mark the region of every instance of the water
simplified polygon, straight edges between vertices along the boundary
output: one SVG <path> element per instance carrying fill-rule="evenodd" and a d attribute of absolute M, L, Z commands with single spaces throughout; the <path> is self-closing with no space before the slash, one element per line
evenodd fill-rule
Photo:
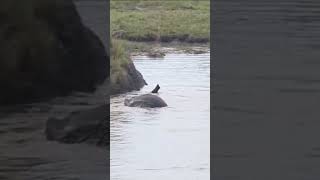
<path fill-rule="evenodd" d="M 60 118 L 66 116 L 71 112 L 89 109 L 104 104 L 106 100 L 104 92 L 106 85 L 104 85 L 94 94 L 77 93 L 71 96 L 65 97 L 60 97 L 46 102 L 6 107 L 0 107 L 0 170 L 0 179 L 20 179 L 31 180 L 54 179 L 68 180 L 71 179 L 88 180 L 94 178 L 94 179 L 105 180 L 107 175 L 106 168 L 108 167 L 106 162 L 108 151 L 104 148 L 97 147 L 93 145 L 83 144 L 78 144 L 70 145 L 46 140 L 45 131 L 46 122 L 49 117 L 56 117 Z M 91 157 L 86 155 L 91 153 Z"/>
<path fill-rule="evenodd" d="M 137 180 L 146 179 L 161 180 L 165 179 L 170 180 L 178 180 L 182 179 L 187 180 L 205 180 L 210 178 L 209 172 L 210 166 L 210 58 L 209 54 L 196 55 L 176 54 L 167 54 L 164 59 L 152 59 L 142 56 L 134 58 L 134 62 L 137 68 L 143 75 L 149 85 L 145 87 L 140 91 L 125 94 L 111 98 L 111 131 L 110 135 L 111 139 L 111 180 Z M 134 107 L 127 107 L 123 104 L 124 98 L 141 94 L 147 93 L 152 91 L 156 84 L 160 84 L 159 96 L 167 102 L 168 107 L 152 109 L 145 109 Z"/>
<path fill-rule="evenodd" d="M 213 90 L 213 126 L 211 130 L 213 137 L 213 177 L 217 180 L 243 180 L 256 179 L 260 180 L 281 179 L 299 180 L 303 179 L 310 180 L 319 179 L 320 175 L 319 111 L 320 103 L 320 64 L 319 60 L 320 54 L 320 2 L 315 0 L 264 0 L 260 1 L 246 0 L 241 1 L 232 0 L 228 1 L 218 0 L 213 3 L 212 17 L 214 21 L 212 25 L 213 39 L 213 62 L 215 66 Z"/>

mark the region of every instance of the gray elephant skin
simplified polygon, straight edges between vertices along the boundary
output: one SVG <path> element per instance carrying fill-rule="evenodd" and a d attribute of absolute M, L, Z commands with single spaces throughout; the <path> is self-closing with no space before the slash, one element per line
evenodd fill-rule
<path fill-rule="evenodd" d="M 162 107 L 166 107 L 167 105 L 165 101 L 158 96 L 157 95 L 149 94 L 146 94 L 138 96 L 128 99 L 125 99 L 124 105 L 131 107 L 147 107 L 151 108 Z"/>

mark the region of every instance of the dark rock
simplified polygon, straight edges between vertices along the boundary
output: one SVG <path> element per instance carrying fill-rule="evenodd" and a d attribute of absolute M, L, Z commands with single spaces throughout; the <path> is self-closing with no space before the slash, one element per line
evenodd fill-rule
<path fill-rule="evenodd" d="M 147 55 L 148 57 L 157 58 L 163 58 L 165 55 L 165 53 L 160 51 L 151 51 L 153 52 L 149 52 Z"/>
<path fill-rule="evenodd" d="M 0 13 L 0 82 L 1 86 L 0 93 L 0 104 L 17 103 L 27 103 L 37 101 L 56 96 L 66 95 L 73 91 L 82 91 L 89 92 L 95 90 L 96 86 L 102 83 L 109 74 L 109 67 L 108 65 L 109 57 L 104 46 L 97 36 L 90 30 L 84 26 L 74 4 L 71 0 L 32 0 L 25 2 L 14 0 L 5 0 L 1 2 Z"/>
<path fill-rule="evenodd" d="M 111 88 L 111 94 L 116 94 L 123 93 L 135 90 L 140 90 L 144 85 L 148 85 L 147 84 L 142 75 L 135 67 L 132 61 L 130 59 L 130 61 L 126 67 L 124 68 L 125 74 L 121 81 L 116 84 L 113 84 Z"/>
<path fill-rule="evenodd" d="M 162 107 L 166 107 L 167 105 L 163 99 L 162 99 L 158 96 L 150 94 L 146 94 L 138 96 L 137 96 L 130 99 L 125 99 L 124 105 L 131 107 L 147 107 L 151 108 Z"/>
<path fill-rule="evenodd" d="M 196 49 L 188 48 L 190 49 L 185 49 L 184 52 L 190 54 L 204 54 L 209 52 L 205 49 Z"/>
<path fill-rule="evenodd" d="M 71 113 L 70 115 L 62 119 L 53 118 L 49 118 L 46 125 L 46 129 L 45 133 L 48 140 L 54 141 L 58 141 L 64 143 L 71 143 L 69 144 L 86 142 L 91 144 L 95 144 L 99 145 L 104 146 L 109 144 L 109 122 L 107 119 L 107 115 L 109 114 L 107 104 L 99 107 L 85 111 L 80 111 Z"/>
<path fill-rule="evenodd" d="M 144 86 L 144 85 L 148 85 L 147 84 L 142 75 L 135 67 L 133 63 L 134 62 L 130 62 L 128 66 L 127 67 L 127 71 L 128 75 L 127 76 L 129 77 L 127 77 L 129 84 L 130 87 L 133 87 L 130 89 L 134 90 L 138 90 Z"/>

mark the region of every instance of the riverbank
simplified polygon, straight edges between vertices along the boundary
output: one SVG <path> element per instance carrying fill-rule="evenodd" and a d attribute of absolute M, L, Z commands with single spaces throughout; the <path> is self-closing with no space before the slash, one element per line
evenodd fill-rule
<path fill-rule="evenodd" d="M 111 85 L 112 89 L 111 94 L 115 94 L 134 90 L 138 90 L 147 84 L 143 79 L 142 75 L 135 68 L 131 58 L 132 56 L 141 55 L 157 58 L 162 58 L 168 53 L 177 53 L 200 54 L 209 52 L 210 30 L 210 1 L 198 1 L 194 0 L 184 1 L 119 1 L 114 0 L 110 2 L 111 16 L 110 22 L 111 26 L 111 31 L 110 33 L 112 41 L 111 56 Z"/>
<path fill-rule="evenodd" d="M 132 60 L 132 57 L 137 56 L 147 56 L 153 58 L 163 58 L 167 54 L 173 53 L 176 54 L 204 54 L 210 52 L 210 48 L 208 43 L 182 43 L 178 42 L 160 43 L 162 44 L 151 42 L 135 42 L 124 40 L 114 39 L 112 40 L 111 57 L 111 73 L 110 77 L 111 87 L 111 95 L 122 93 L 134 90 L 139 90 L 148 83 L 143 79 L 143 75 L 136 69 Z"/>
<path fill-rule="evenodd" d="M 163 42 L 159 43 L 155 42 L 137 42 L 122 40 L 125 45 L 126 43 L 126 47 L 131 57 L 132 56 L 151 56 L 156 53 L 161 54 L 164 56 L 169 53 L 182 54 L 180 53 L 187 54 L 204 54 L 209 52 L 210 48 L 209 43 L 197 43 L 177 42 L 178 41 L 172 42 Z"/>
<path fill-rule="evenodd" d="M 110 95 L 112 95 L 126 92 L 134 90 L 140 90 L 143 86 L 147 84 L 143 78 L 142 74 L 136 69 L 131 59 L 130 54 L 126 47 L 127 47 L 126 44 L 120 41 L 116 40 L 112 40 L 111 49 L 111 53 L 110 80 L 111 86 Z"/>

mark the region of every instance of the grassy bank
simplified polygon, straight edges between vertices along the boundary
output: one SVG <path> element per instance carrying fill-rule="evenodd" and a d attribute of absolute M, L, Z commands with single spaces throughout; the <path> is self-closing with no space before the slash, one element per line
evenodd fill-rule
<path fill-rule="evenodd" d="M 180 0 L 176 1 L 169 1 L 133 0 L 129 1 L 115 0 L 111 0 L 111 37 L 133 41 L 140 41 L 145 42 L 156 41 L 169 42 L 173 41 L 188 42 L 194 42 L 205 43 L 209 41 L 210 37 L 210 0 L 190 0 L 184 1 Z"/>
<path fill-rule="evenodd" d="M 120 83 L 126 75 L 126 71 L 125 69 L 128 64 L 130 59 L 128 50 L 127 52 L 126 49 L 126 44 L 124 41 L 116 40 L 113 39 L 111 43 L 111 72 L 110 70 L 111 83 L 113 86 Z"/>
<path fill-rule="evenodd" d="M 131 59 L 130 58 L 130 52 L 128 46 L 127 41 L 117 40 L 112 39 L 111 54 L 111 70 L 110 74 L 111 78 L 111 94 L 117 94 L 126 92 L 134 90 L 138 90 L 143 87 L 146 83 L 143 77 L 139 71 L 137 71 Z"/>
<path fill-rule="evenodd" d="M 203 45 L 207 47 L 210 40 L 210 0 L 178 0 L 174 1 L 170 0 L 165 1 L 155 0 L 111 0 L 110 4 L 111 14 L 111 29 L 110 34 L 112 38 L 111 57 L 111 86 L 117 89 L 128 89 L 133 86 L 138 85 L 133 89 L 138 89 L 143 82 L 139 76 L 139 73 L 129 74 L 135 71 L 132 63 L 130 59 L 130 55 L 140 53 L 156 57 L 160 57 L 168 52 L 160 48 L 173 45 L 177 49 L 187 53 L 202 53 L 207 51 L 202 49 L 198 50 L 194 50 L 192 46 Z"/>

